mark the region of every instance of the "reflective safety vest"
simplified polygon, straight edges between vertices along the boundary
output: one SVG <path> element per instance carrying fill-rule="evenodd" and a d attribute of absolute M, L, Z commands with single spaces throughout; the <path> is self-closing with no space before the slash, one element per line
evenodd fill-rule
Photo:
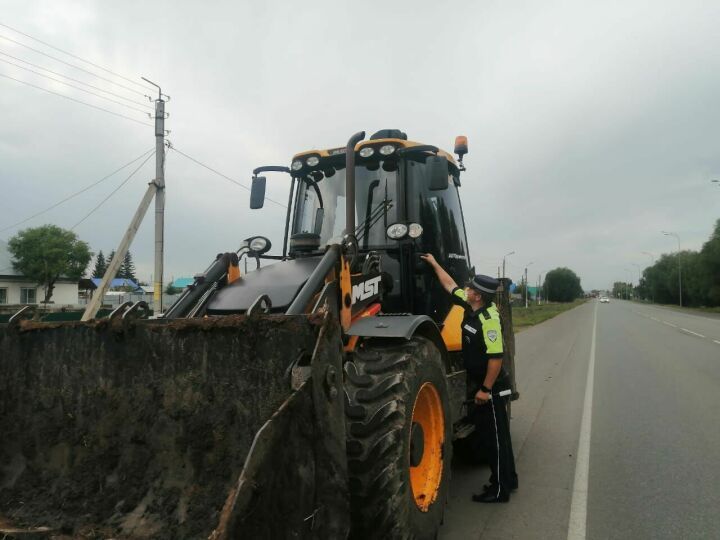
<path fill-rule="evenodd" d="M 475 311 L 468 303 L 464 290 L 458 287 L 452 291 L 453 302 L 464 308 L 464 317 L 462 323 L 462 351 L 464 366 L 470 378 L 474 381 L 482 383 L 486 375 L 488 360 L 493 359 L 503 359 L 503 342 L 500 315 L 494 302 Z M 498 381 L 507 377 L 502 371 L 498 377 Z"/>

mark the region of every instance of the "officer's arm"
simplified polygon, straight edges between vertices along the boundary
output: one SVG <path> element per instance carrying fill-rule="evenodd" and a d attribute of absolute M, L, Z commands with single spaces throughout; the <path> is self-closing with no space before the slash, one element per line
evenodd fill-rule
<path fill-rule="evenodd" d="M 425 254 L 420 257 L 429 264 L 434 270 L 441 285 L 447 292 L 452 294 L 453 290 L 458 287 L 454 279 L 439 265 L 432 254 Z"/>
<path fill-rule="evenodd" d="M 487 367 L 486 375 L 483 386 L 491 390 L 501 370 L 502 364 L 502 358 L 499 359 L 489 359 Z"/>

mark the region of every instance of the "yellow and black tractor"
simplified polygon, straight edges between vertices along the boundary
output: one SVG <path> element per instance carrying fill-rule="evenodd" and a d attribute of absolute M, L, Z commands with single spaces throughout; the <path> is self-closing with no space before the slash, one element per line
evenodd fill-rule
<path fill-rule="evenodd" d="M 460 356 L 462 316 L 419 255 L 430 251 L 459 284 L 473 276 L 459 192 L 467 141 L 459 136 L 454 149 L 459 159 L 435 147 L 410 141 L 400 130 L 380 130 L 366 141 L 364 132 L 352 136 L 345 147 L 297 153 L 289 167 L 263 166 L 253 172 L 250 207 L 263 207 L 267 172 L 281 172 L 291 176 L 284 239 L 278 254 L 271 254 L 271 242 L 263 236 L 248 237 L 237 251 L 220 255 L 163 315 L 147 320 L 142 304 L 120 308 L 105 319 L 74 323 L 41 323 L 15 318 L 0 330 L 0 531 L 11 537 L 30 533 L 65 538 L 436 538 L 449 492 L 453 441 L 473 431 L 465 421 L 466 379 Z M 505 326 L 506 357 L 512 367 L 512 331 L 506 287 L 497 294 Z"/>

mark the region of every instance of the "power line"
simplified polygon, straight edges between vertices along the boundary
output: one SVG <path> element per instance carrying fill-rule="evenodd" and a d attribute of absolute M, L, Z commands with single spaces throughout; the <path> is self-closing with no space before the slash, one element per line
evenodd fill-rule
<path fill-rule="evenodd" d="M 174 146 L 170 146 L 170 149 L 174 150 L 188 159 L 203 167 L 220 176 L 244 189 L 250 192 L 250 188 L 234 179 L 216 170 L 209 166 L 186 154 L 179 150 Z M 272 202 L 281 207 L 286 209 L 287 206 L 273 199 L 266 197 L 267 200 Z"/>
<path fill-rule="evenodd" d="M 4 27 L 8 29 L 33 40 L 59 52 L 61 52 L 67 55 L 115 76 L 138 86 L 149 91 L 144 85 L 135 81 L 92 62 L 67 51 L 54 46 L 48 43 L 0 22 L 0 26 Z"/>
<path fill-rule="evenodd" d="M 65 65 L 92 75 L 97 78 L 132 92 L 145 96 L 144 93 L 97 74 L 78 66 L 60 59 L 56 57 L 22 43 L 6 36 L 0 35 L 0 39 L 6 40 L 26 48 L 32 51 L 52 59 Z"/>
<path fill-rule="evenodd" d="M 146 114 L 150 114 L 146 111 L 99 94 L 60 80 L 56 78 L 49 76 L 4 59 L 0 58 L 0 62 L 4 62 L 10 65 L 30 72 L 37 75 L 86 93 L 127 108 L 133 110 Z"/>
<path fill-rule="evenodd" d="M 136 174 L 155 153 L 154 149 L 151 154 L 147 156 L 143 162 L 114 190 L 106 197 L 77 223 L 71 227 L 71 230 L 74 230 L 82 223 L 88 218 L 96 211 L 119 190 Z"/>
<path fill-rule="evenodd" d="M 27 61 L 4 52 L 0 51 L 0 55 L 8 57 L 41 70 L 83 85 L 103 93 L 128 101 L 128 102 L 140 105 L 152 110 L 154 108 L 149 103 L 140 102 L 90 84 L 86 82 L 79 80 L 49 69 Z"/>
<path fill-rule="evenodd" d="M 43 210 L 32 215 L 22 220 L 4 228 L 0 229 L 0 233 L 4 232 L 46 213 L 64 203 L 85 192 L 101 183 L 144 157 L 149 153 L 154 151 L 154 149 L 150 149 L 131 161 L 123 165 L 119 168 L 97 181 L 74 193 L 52 205 Z"/>
<path fill-rule="evenodd" d="M 0 77 L 4 77 L 11 80 L 21 83 L 43 91 L 72 101 L 115 116 L 120 117 L 145 126 L 153 127 L 153 124 L 147 123 L 119 113 L 94 105 L 88 103 L 71 97 L 21 80 L 4 74 L 0 73 Z"/>

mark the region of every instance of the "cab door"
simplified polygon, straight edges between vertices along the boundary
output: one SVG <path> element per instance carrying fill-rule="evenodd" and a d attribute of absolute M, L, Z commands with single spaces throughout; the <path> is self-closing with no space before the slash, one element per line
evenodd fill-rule
<path fill-rule="evenodd" d="M 427 156 L 419 156 L 406 162 L 408 184 L 407 199 L 408 221 L 419 223 L 423 228 L 423 235 L 413 243 L 416 253 L 432 253 L 443 268 L 451 275 L 458 285 L 463 286 L 472 275 L 463 214 L 455 175 L 460 173 L 449 163 L 447 190 L 430 190 L 423 161 Z M 440 324 L 444 321 L 452 305 L 451 301 L 432 272 L 421 267 L 414 274 L 413 312 L 428 315 Z"/>

